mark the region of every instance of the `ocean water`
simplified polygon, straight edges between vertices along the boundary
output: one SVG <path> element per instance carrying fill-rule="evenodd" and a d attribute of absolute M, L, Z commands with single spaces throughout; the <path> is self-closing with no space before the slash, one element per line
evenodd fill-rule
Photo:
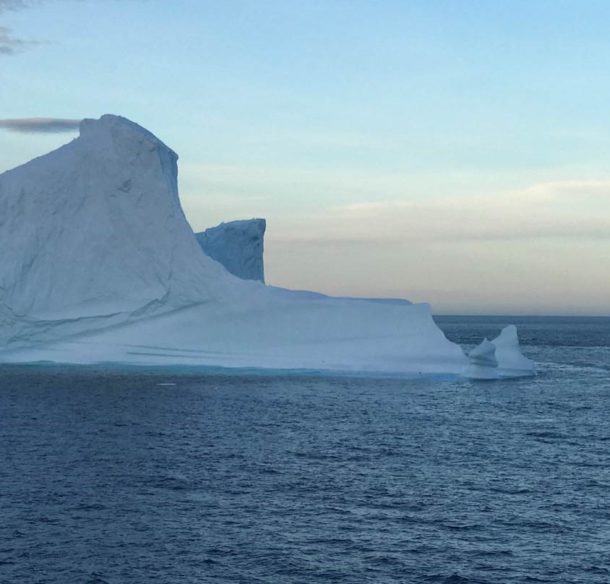
<path fill-rule="evenodd" d="M 610 582 L 610 319 L 440 317 L 436 319 L 450 338 L 469 348 L 511 321 L 518 325 L 525 353 L 539 362 L 539 375 L 533 379 L 494 382 L 219 375 L 108 371 L 71 368 L 3 367 L 0 371 L 0 583 L 110 583 L 424 583 L 465 584 L 542 582 L 588 584 Z"/>

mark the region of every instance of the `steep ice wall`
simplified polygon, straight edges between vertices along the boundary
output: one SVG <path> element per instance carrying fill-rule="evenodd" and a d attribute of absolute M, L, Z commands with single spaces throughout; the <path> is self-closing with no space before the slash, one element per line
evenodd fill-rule
<path fill-rule="evenodd" d="M 239 220 L 221 224 L 196 234 L 196 238 L 206 255 L 221 263 L 230 272 L 241 279 L 264 281 L 264 264 L 263 260 L 264 246 L 264 237 L 266 226 L 265 219 L 258 218 L 247 220 Z"/>

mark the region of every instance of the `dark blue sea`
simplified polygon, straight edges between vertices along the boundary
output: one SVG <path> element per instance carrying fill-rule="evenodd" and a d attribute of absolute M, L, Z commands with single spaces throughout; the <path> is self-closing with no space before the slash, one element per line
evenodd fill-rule
<path fill-rule="evenodd" d="M 457 584 L 552 583 L 610 583 L 610 318 L 437 317 L 448 337 L 468 348 L 512 321 L 518 325 L 524 353 L 539 362 L 539 375 L 535 379 L 489 382 L 234 375 L 44 367 L 4 367 L 0 369 L 0 580 L 1 584 L 264 583 L 395 583 Z"/>

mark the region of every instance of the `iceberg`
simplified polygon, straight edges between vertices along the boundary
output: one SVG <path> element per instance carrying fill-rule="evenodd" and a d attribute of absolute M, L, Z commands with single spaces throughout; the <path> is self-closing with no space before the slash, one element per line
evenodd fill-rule
<path fill-rule="evenodd" d="M 519 377 L 535 375 L 535 362 L 527 358 L 521 353 L 516 325 L 509 325 L 501 330 L 501 334 L 492 341 L 496 349 L 496 356 L 498 363 L 498 368 L 501 377 Z"/>
<path fill-rule="evenodd" d="M 493 379 L 527 377 L 535 374 L 535 363 L 521 354 L 516 326 L 509 325 L 502 329 L 500 335 L 491 341 L 486 338 L 468 354 L 469 364 L 464 372 L 464 376 L 470 379 Z"/>
<path fill-rule="evenodd" d="M 231 221 L 195 234 L 198 242 L 205 254 L 222 264 L 229 272 L 240 278 L 248 280 L 256 280 L 264 283 L 264 265 L 263 261 L 264 249 L 264 236 L 266 228 L 266 219 L 256 218 L 257 219 Z"/>
<path fill-rule="evenodd" d="M 0 362 L 108 363 L 163 366 L 167 365 L 410 375 L 426 374 L 461 375 L 469 362 L 459 346 L 449 341 L 433 321 L 429 305 L 391 299 L 336 298 L 309 292 L 292 291 L 265 285 L 262 261 L 264 221 L 240 223 L 235 234 L 230 223 L 206 234 L 203 247 L 186 219 L 179 200 L 177 182 L 177 155 L 148 130 L 120 116 L 106 115 L 97 120 L 83 120 L 78 138 L 54 151 L 0 175 L 0 243 L 4 255 L 0 267 Z M 509 332 L 495 344 L 499 367 L 523 367 Z"/>

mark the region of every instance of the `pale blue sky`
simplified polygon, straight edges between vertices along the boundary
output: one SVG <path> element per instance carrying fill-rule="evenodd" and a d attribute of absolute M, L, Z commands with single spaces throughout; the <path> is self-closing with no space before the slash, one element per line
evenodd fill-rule
<path fill-rule="evenodd" d="M 52 117 L 63 118 L 97 117 L 104 113 L 118 113 L 146 126 L 180 154 L 180 190 L 187 215 L 196 230 L 232 218 L 263 216 L 268 218 L 267 273 L 270 283 L 342 294 L 400 296 L 432 303 L 436 312 L 610 314 L 610 1 L 513 0 L 243 0 L 46 0 L 15 10 L 1 9 L 12 2 L 0 0 L 0 114 L 0 118 Z M 0 131 L 0 172 L 70 140 L 71 134 L 23 134 Z M 2 41 L 14 54 L 2 54 Z"/>

